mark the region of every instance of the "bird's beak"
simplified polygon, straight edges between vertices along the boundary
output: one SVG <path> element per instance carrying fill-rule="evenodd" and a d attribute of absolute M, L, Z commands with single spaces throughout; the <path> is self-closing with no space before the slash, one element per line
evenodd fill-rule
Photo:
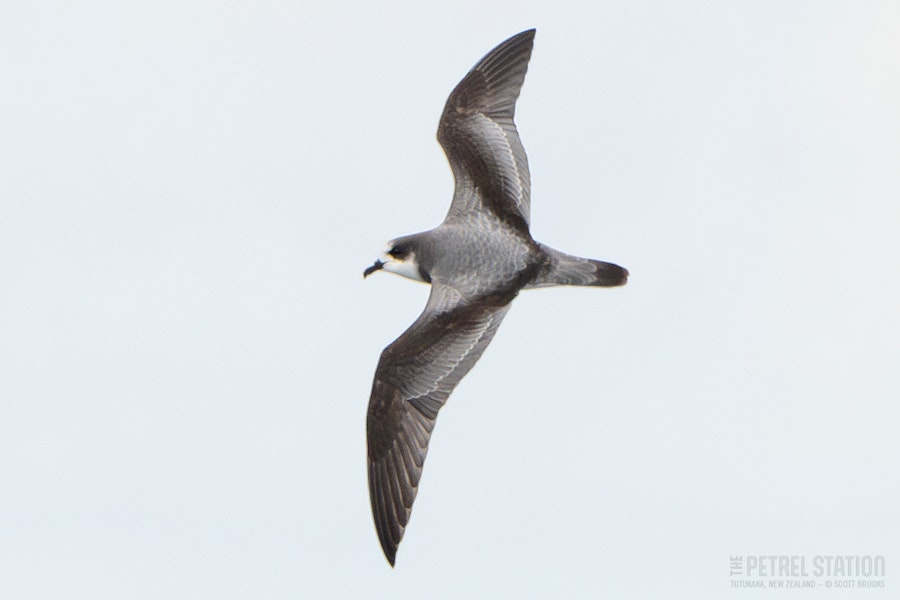
<path fill-rule="evenodd" d="M 368 267 L 364 270 L 363 277 L 365 278 L 376 271 L 381 270 L 384 266 L 385 263 L 380 260 L 376 260 L 374 264 Z"/>

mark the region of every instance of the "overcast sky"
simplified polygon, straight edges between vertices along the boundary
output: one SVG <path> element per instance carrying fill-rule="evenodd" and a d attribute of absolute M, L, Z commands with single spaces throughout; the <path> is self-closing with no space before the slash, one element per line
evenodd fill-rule
<path fill-rule="evenodd" d="M 900 245 L 897 240 L 900 161 L 900 6 L 895 2 L 462 2 L 444 4 L 304 2 L 5 3 L 0 10 L 0 590 L 8 599 L 188 598 L 728 598 L 748 595 L 730 587 L 730 555 L 885 555 L 888 588 L 900 588 L 900 408 Z M 453 181 L 434 134 L 448 92 L 483 54 L 509 36 L 532 26 L 539 31 L 516 117 L 531 164 L 533 237 L 566 251 L 622 264 L 632 273 L 624 289 L 543 289 L 520 294 L 493 343 L 441 412 L 410 526 L 391 570 L 378 546 L 366 489 L 365 414 L 377 355 L 420 313 L 429 288 L 388 274 L 360 276 L 390 238 L 436 226 L 449 206 Z M 884 593 L 818 589 L 815 598 L 882 597 Z"/>

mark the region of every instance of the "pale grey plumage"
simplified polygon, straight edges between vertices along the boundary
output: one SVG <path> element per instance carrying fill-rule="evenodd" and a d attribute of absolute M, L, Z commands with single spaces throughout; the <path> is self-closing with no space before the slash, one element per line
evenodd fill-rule
<path fill-rule="evenodd" d="M 532 240 L 530 233 L 530 175 L 526 155 L 514 123 L 515 105 L 530 59 L 535 30 L 526 31 L 506 40 L 481 59 L 450 94 L 440 120 L 437 137 L 446 154 L 455 178 L 453 202 L 443 223 L 433 230 L 394 239 L 384 257 L 366 270 L 364 276 L 382 268 L 432 284 L 432 292 L 420 318 L 382 352 L 374 378 L 367 419 L 369 489 L 375 525 L 383 550 L 391 565 L 409 519 L 437 413 L 458 383 L 472 368 L 494 336 L 513 299 L 521 289 L 557 285 L 615 286 L 625 284 L 628 272 L 617 265 L 568 255 Z"/>

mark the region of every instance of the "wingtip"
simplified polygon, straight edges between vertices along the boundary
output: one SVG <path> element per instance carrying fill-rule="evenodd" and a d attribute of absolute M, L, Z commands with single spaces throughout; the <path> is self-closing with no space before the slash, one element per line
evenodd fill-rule
<path fill-rule="evenodd" d="M 385 557 L 389 564 L 392 569 L 395 567 L 397 547 L 389 544 L 382 543 L 382 549 L 384 553 Z"/>
<path fill-rule="evenodd" d="M 536 28 L 530 28 L 514 36 L 516 38 L 520 38 L 526 40 L 533 45 L 534 38 L 536 37 Z"/>
<path fill-rule="evenodd" d="M 513 45 L 520 43 L 525 43 L 532 46 L 536 33 L 536 28 L 531 28 L 520 32 L 510 37 L 497 46 L 503 46 L 508 44 Z"/>

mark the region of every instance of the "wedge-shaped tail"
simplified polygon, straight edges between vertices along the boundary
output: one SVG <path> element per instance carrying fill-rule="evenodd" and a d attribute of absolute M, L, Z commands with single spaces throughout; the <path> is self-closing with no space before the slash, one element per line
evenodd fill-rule
<path fill-rule="evenodd" d="M 546 253 L 549 259 L 537 276 L 526 288 L 544 287 L 565 285 L 578 286 L 590 286 L 611 287 L 625 285 L 629 274 L 626 268 L 611 263 L 568 255 L 543 244 L 539 244 Z"/>

